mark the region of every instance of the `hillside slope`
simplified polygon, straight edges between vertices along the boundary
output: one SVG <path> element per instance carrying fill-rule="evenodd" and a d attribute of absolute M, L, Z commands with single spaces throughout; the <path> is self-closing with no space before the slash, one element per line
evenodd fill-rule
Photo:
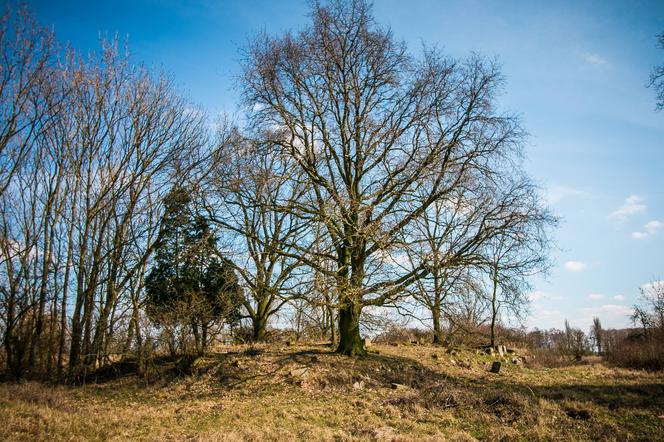
<path fill-rule="evenodd" d="M 322 345 L 275 348 L 226 347 L 191 364 L 192 376 L 176 376 L 183 364 L 161 360 L 149 384 L 131 374 L 122 374 L 123 366 L 98 374 L 96 382 L 77 387 L 47 386 L 38 383 L 0 384 L 0 440 L 15 440 L 393 440 L 664 440 L 664 379 L 661 373 L 649 373 L 610 368 L 598 363 L 554 369 L 523 367 L 506 358 L 498 375 L 487 370 L 496 357 L 469 350 L 448 350 L 426 346 L 379 346 L 366 358 L 356 359 L 336 355 Z"/>

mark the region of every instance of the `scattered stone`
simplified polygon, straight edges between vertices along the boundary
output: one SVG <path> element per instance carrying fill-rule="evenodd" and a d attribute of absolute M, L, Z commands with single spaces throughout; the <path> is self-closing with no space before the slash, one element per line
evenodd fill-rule
<path fill-rule="evenodd" d="M 450 359 L 450 364 L 452 365 L 456 365 L 456 361 L 454 359 Z"/>
<path fill-rule="evenodd" d="M 491 347 L 486 347 L 484 350 L 485 354 L 493 355 L 494 353 L 494 349 Z"/>
<path fill-rule="evenodd" d="M 395 390 L 404 390 L 409 388 L 409 387 L 403 384 L 395 383 L 391 383 L 391 388 Z"/>
<path fill-rule="evenodd" d="M 499 373 L 501 368 L 501 362 L 499 361 L 494 361 L 491 367 L 490 372 L 493 373 Z"/>
<path fill-rule="evenodd" d="M 524 362 L 523 358 L 516 356 L 511 359 L 512 363 L 520 367 L 524 366 Z"/>
<path fill-rule="evenodd" d="M 304 367 L 300 368 L 295 368 L 291 370 L 290 370 L 289 374 L 291 377 L 298 378 L 305 378 L 308 376 L 309 370 L 308 368 Z"/>
<path fill-rule="evenodd" d="M 363 389 L 365 384 L 364 385 L 364 381 L 354 382 L 353 387 L 355 389 Z"/>

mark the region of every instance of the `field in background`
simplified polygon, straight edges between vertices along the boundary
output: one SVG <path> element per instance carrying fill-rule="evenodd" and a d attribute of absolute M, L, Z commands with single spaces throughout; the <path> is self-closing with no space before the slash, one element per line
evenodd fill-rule
<path fill-rule="evenodd" d="M 609 367 L 594 359 L 581 365 L 553 368 L 514 364 L 511 355 L 506 355 L 499 375 L 488 372 L 491 362 L 499 358 L 474 350 L 450 350 L 427 346 L 375 346 L 369 357 L 356 359 L 335 355 L 322 345 L 282 347 L 228 347 L 188 364 L 169 359 L 156 362 L 149 383 L 132 375 L 132 364 L 119 365 L 100 373 L 82 386 L 49 386 L 37 383 L 0 384 L 0 440 L 415 440 L 664 440 L 664 375 Z"/>

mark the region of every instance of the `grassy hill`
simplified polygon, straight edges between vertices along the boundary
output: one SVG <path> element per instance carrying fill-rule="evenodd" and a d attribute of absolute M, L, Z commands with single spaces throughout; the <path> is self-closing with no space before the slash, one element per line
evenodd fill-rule
<path fill-rule="evenodd" d="M 660 374 L 605 367 L 599 361 L 553 369 L 512 363 L 512 355 L 505 356 L 500 374 L 489 373 L 490 363 L 500 358 L 469 349 L 448 350 L 427 346 L 376 346 L 366 359 L 338 356 L 322 345 L 281 347 L 227 347 L 189 364 L 167 359 L 157 361 L 148 382 L 131 374 L 131 364 L 121 364 L 92 376 L 81 386 L 50 386 L 37 383 L 0 384 L 0 440 L 421 440 L 664 440 L 664 376 Z"/>

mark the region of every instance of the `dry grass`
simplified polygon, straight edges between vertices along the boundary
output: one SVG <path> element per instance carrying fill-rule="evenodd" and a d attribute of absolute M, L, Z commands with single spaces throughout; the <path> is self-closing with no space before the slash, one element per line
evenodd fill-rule
<path fill-rule="evenodd" d="M 439 348 L 420 346 L 407 347 L 381 346 L 366 358 L 356 359 L 333 355 L 323 345 L 280 348 L 267 347 L 249 351 L 241 347 L 229 347 L 194 363 L 195 376 L 171 378 L 176 366 L 163 361 L 158 367 L 163 377 L 146 386 L 145 382 L 129 375 L 79 387 L 50 386 L 34 383 L 0 385 L 0 440 L 421 440 L 664 440 L 664 380 L 661 374 L 611 368 L 595 363 L 551 369 L 519 367 L 506 360 L 499 375 L 487 372 L 493 357 L 471 351 L 449 353 Z M 391 383 L 403 384 L 403 388 L 391 389 Z"/>

